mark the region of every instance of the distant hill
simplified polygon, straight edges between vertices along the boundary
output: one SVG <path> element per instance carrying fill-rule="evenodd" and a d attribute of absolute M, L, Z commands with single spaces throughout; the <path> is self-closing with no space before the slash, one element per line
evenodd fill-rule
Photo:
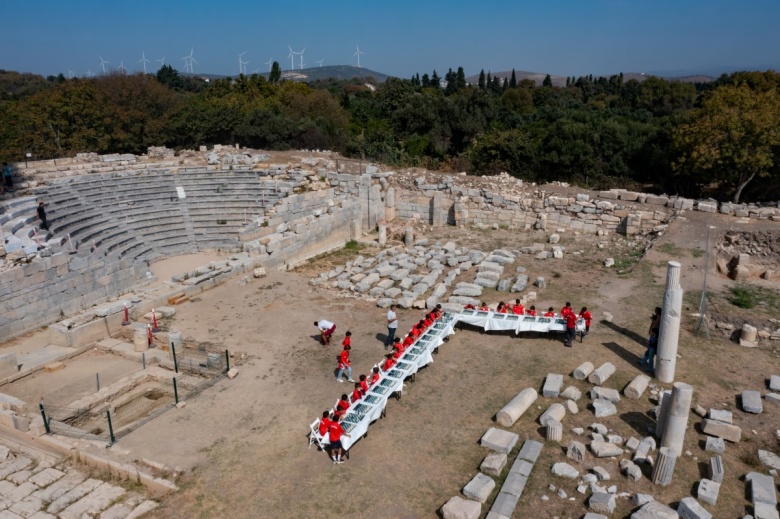
<path fill-rule="evenodd" d="M 715 78 L 703 75 L 692 75 L 694 76 L 666 77 L 661 78 L 670 81 L 676 81 L 694 83 L 704 83 L 714 81 Z M 534 81 L 537 85 L 541 85 L 547 75 L 543 73 L 515 70 L 515 75 L 518 82 L 524 79 L 529 79 Z M 624 82 L 633 79 L 639 81 L 643 81 L 652 75 L 639 73 L 624 73 Z M 550 75 L 554 86 L 564 87 L 566 84 L 566 76 Z M 502 79 L 511 77 L 511 70 L 509 71 L 495 72 L 491 72 L 492 77 L 498 76 Z M 479 74 L 467 77 L 466 81 L 472 84 L 477 84 L 479 79 Z"/>
<path fill-rule="evenodd" d="M 305 68 L 301 70 L 287 70 L 282 72 L 282 78 L 295 81 L 311 82 L 319 80 L 335 79 L 340 80 L 349 80 L 354 78 L 358 78 L 362 79 L 370 77 L 374 78 L 377 83 L 382 83 L 391 76 L 368 69 L 345 65 L 328 66 Z M 181 74 L 183 75 L 203 78 L 211 80 L 237 76 L 220 75 L 195 73 L 193 74 Z M 268 72 L 263 72 L 258 74 L 267 78 L 269 74 Z"/>

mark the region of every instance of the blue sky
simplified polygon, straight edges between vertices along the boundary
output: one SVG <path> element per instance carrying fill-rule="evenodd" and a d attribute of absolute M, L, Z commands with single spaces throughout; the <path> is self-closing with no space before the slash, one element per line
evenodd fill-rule
<path fill-rule="evenodd" d="M 128 70 L 139 70 L 142 51 L 151 60 L 162 59 L 183 71 L 183 58 L 194 47 L 195 73 L 237 74 L 239 53 L 246 50 L 247 70 L 267 69 L 266 61 L 273 57 L 286 70 L 290 68 L 288 44 L 298 51 L 305 48 L 305 66 L 316 66 L 316 59 L 327 65 L 356 64 L 355 47 L 360 44 L 362 67 L 401 77 L 463 66 L 468 76 L 482 69 L 496 71 L 514 69 L 563 75 L 606 75 L 622 71 L 677 75 L 697 73 L 713 74 L 740 69 L 780 69 L 780 0 L 610 0 L 362 1 L 347 0 L 334 2 L 299 0 L 295 2 L 171 0 L 121 2 L 114 0 L 9 0 L 3 3 L 0 37 L 0 68 L 44 74 L 98 72 L 100 54 L 115 67 L 123 61 Z M 160 63 L 150 62 L 147 69 L 156 70 Z"/>

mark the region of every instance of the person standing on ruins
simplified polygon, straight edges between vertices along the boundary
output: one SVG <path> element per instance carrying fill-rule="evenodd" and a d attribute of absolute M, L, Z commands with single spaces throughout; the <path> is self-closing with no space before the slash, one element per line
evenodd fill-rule
<path fill-rule="evenodd" d="M 582 307 L 582 308 L 579 314 L 579 318 L 583 319 L 585 323 L 585 330 L 582 334 L 582 340 L 588 335 L 590 327 L 592 320 L 592 314 L 588 311 L 587 307 Z"/>
<path fill-rule="evenodd" d="M 650 327 L 648 331 L 648 335 L 655 335 L 656 337 L 659 335 L 660 327 L 662 312 L 662 307 L 656 307 L 654 313 L 651 317 L 651 323 Z"/>
<path fill-rule="evenodd" d="M 38 217 L 41 221 L 41 228 L 47 231 L 49 230 L 49 226 L 44 206 L 45 205 L 43 201 L 40 201 L 37 209 L 37 213 Z"/>
<path fill-rule="evenodd" d="M 314 322 L 314 325 L 317 326 L 321 333 L 321 342 L 323 346 L 330 344 L 331 337 L 335 331 L 336 327 L 335 323 L 333 323 L 327 320 L 322 319 Z"/>
<path fill-rule="evenodd" d="M 566 319 L 566 323 L 565 346 L 571 347 L 574 339 L 576 335 L 576 326 L 577 316 L 571 309 L 562 316 Z M 569 305 L 567 302 L 567 308 Z"/>
<path fill-rule="evenodd" d="M 387 314 L 387 328 L 388 332 L 383 349 L 387 350 L 394 340 L 398 325 L 398 321 L 396 311 L 396 305 L 392 304 Z"/>
<path fill-rule="evenodd" d="M 13 192 L 13 173 L 11 167 L 6 163 L 8 162 L 3 162 L 2 169 L 2 173 L 3 179 L 5 183 L 5 188 L 7 192 Z"/>

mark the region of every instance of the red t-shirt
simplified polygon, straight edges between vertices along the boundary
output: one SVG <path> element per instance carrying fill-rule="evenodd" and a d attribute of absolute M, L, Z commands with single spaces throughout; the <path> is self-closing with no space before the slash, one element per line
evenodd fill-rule
<path fill-rule="evenodd" d="M 513 313 L 517 315 L 523 315 L 525 310 L 522 304 L 515 304 L 517 305 L 513 305 L 512 310 Z"/>
<path fill-rule="evenodd" d="M 361 382 L 360 380 L 360 385 L 361 389 L 364 394 L 368 392 L 369 387 L 369 383 L 368 380 L 362 380 Z"/>
<path fill-rule="evenodd" d="M 322 437 L 323 436 L 325 435 L 331 422 L 332 421 L 328 418 L 322 418 L 320 422 L 319 429 L 319 433 Z"/>
<path fill-rule="evenodd" d="M 590 326 L 592 319 L 592 314 L 588 311 L 587 310 L 583 312 L 580 312 L 579 316 L 585 320 L 585 325 Z"/>
<path fill-rule="evenodd" d="M 472 304 L 469 304 L 465 305 L 464 309 L 475 309 L 475 306 Z"/>
<path fill-rule="evenodd" d="M 412 328 L 410 332 L 410 336 L 414 338 L 417 338 L 420 334 L 420 330 L 418 329 L 416 325 Z"/>
<path fill-rule="evenodd" d="M 537 316 L 537 312 L 538 311 L 529 309 L 529 310 L 526 311 L 527 315 L 532 316 Z"/>
<path fill-rule="evenodd" d="M 352 397 L 352 401 L 353 403 L 362 398 L 363 394 L 361 390 L 357 388 L 353 390 Z"/>
<path fill-rule="evenodd" d="M 340 369 L 344 369 L 350 366 L 349 355 L 349 350 L 344 350 L 340 353 L 339 362 L 339 367 Z"/>
<path fill-rule="evenodd" d="M 399 359 L 401 357 L 402 353 L 400 350 L 396 350 L 393 354 L 393 358 L 395 359 Z"/>
<path fill-rule="evenodd" d="M 570 311 L 565 314 L 565 316 L 567 328 L 571 329 L 576 327 L 576 320 L 577 318 L 574 312 Z"/>
<path fill-rule="evenodd" d="M 340 423 L 333 421 L 328 425 L 329 439 L 330 442 L 334 442 L 339 441 L 341 437 L 345 432 L 343 428 Z"/>
<path fill-rule="evenodd" d="M 343 339 L 342 346 L 347 346 L 347 345 L 351 346 L 351 337 L 347 336 Z"/>
<path fill-rule="evenodd" d="M 380 374 L 378 373 L 373 373 L 371 379 L 370 384 L 371 386 L 378 382 L 378 381 L 380 378 Z"/>
<path fill-rule="evenodd" d="M 333 413 L 340 415 L 342 414 L 349 408 L 350 404 L 349 400 L 339 400 L 339 401 L 336 407 L 336 411 Z"/>
<path fill-rule="evenodd" d="M 404 339 L 404 340 L 402 344 L 404 348 L 408 347 L 409 346 L 414 342 L 414 338 L 410 335 Z"/>
<path fill-rule="evenodd" d="M 383 370 L 386 371 L 390 370 L 395 364 L 395 360 L 391 358 L 385 360 L 383 367 Z"/>
<path fill-rule="evenodd" d="M 549 311 L 544 314 L 544 317 L 553 317 L 555 314 L 555 312 L 553 311 Z"/>
<path fill-rule="evenodd" d="M 490 310 L 488 306 L 483 306 L 479 308 L 481 309 L 479 310 L 484 311 L 488 311 Z"/>
<path fill-rule="evenodd" d="M 566 306 L 562 308 L 560 313 L 562 317 L 565 317 L 569 312 L 573 313 L 571 307 L 566 307 Z"/>
<path fill-rule="evenodd" d="M 433 322 L 430 318 L 426 318 L 424 321 L 424 325 L 426 328 L 430 327 L 433 323 Z"/>

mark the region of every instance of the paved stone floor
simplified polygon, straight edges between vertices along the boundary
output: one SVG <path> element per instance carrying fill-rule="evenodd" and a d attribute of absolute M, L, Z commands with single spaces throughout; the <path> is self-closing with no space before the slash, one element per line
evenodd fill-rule
<path fill-rule="evenodd" d="M 129 491 L 122 487 L 103 480 L 91 478 L 86 472 L 74 468 L 66 461 L 56 462 L 46 459 L 39 461 L 29 456 L 12 452 L 7 447 L 0 445 L 0 519 L 14 519 L 19 518 L 42 519 L 54 518 L 69 519 L 91 518 L 110 519 L 130 519 L 139 517 L 158 506 L 157 502 L 148 499 L 141 493 Z"/>

